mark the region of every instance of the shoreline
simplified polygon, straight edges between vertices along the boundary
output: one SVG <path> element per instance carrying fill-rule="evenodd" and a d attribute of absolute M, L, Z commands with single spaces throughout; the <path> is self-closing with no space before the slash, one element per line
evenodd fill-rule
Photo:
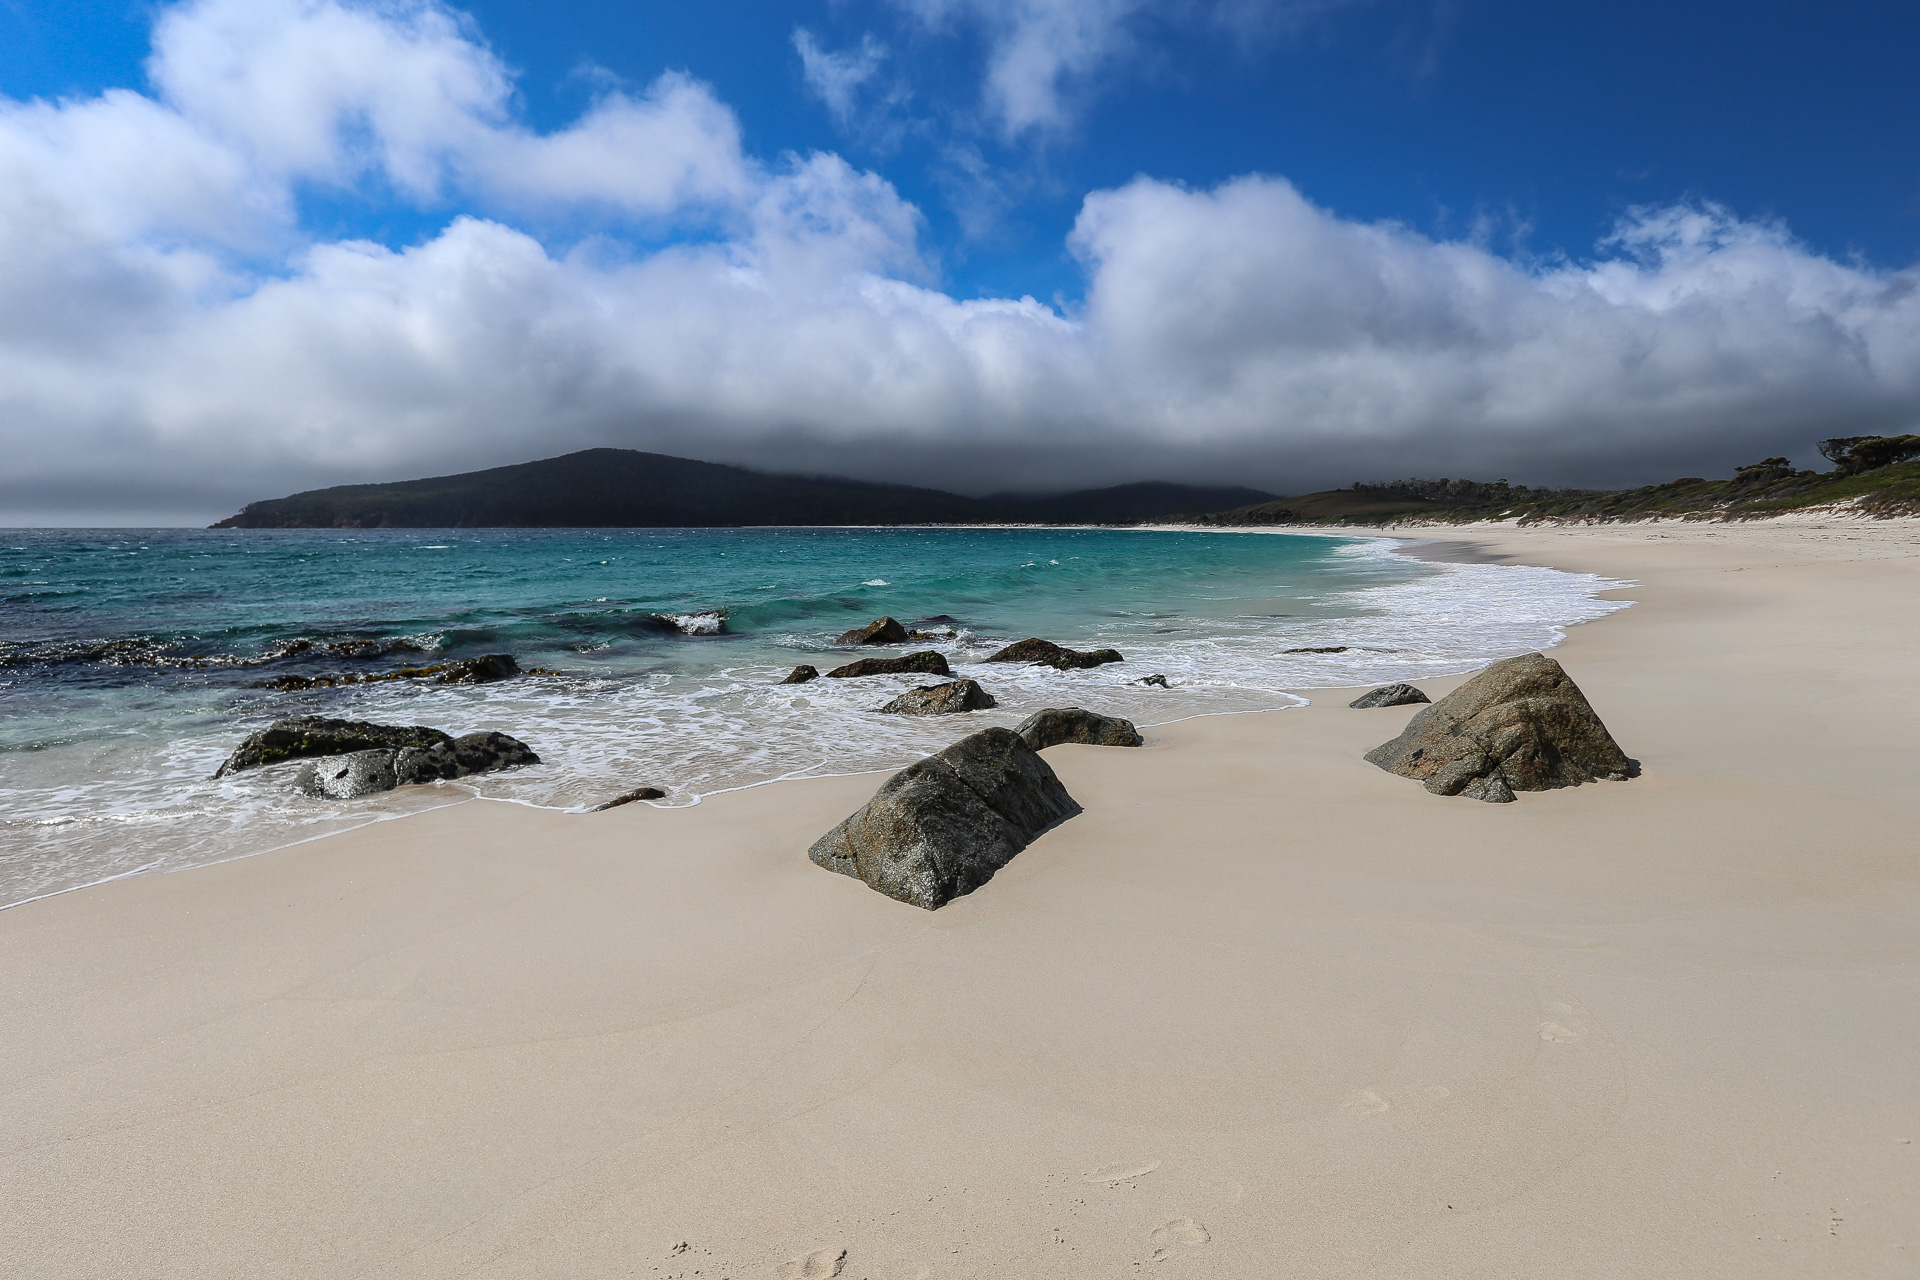
<path fill-rule="evenodd" d="M 66 751 L 34 759 L 13 778 L 19 805 L 0 828 L 0 842 L 19 844 L 0 864 L 0 909 L 137 870 L 159 873 L 263 852 L 475 794 L 516 800 L 556 811 L 579 811 L 640 783 L 668 788 L 674 805 L 797 776 L 839 776 L 902 767 L 961 731 L 934 724 L 867 724 L 861 690 L 828 688 L 808 712 L 789 711 L 783 697 L 769 707 L 759 688 L 786 670 L 701 671 L 729 659 L 708 648 L 687 658 L 655 731 L 629 742 L 620 727 L 624 715 L 652 713 L 652 691 L 574 687 L 596 673 L 541 654 L 534 661 L 568 668 L 569 681 L 499 687 L 477 700 L 417 709 L 398 691 L 384 705 L 264 704 L 231 714 L 203 706 L 190 740 L 154 741 L 148 750 L 195 760 L 218 747 L 201 772 L 173 771 L 171 788 L 153 784 L 142 758 L 94 759 Z M 1133 660 L 1130 666 L 1063 683 L 981 667 L 957 667 L 959 674 L 985 680 L 1004 707 L 978 719 L 1011 725 L 1037 706 L 1084 702 L 1152 727 L 1204 715 L 1293 705 L 1301 690 L 1468 671 L 1496 657 L 1558 642 L 1546 624 L 1571 624 L 1593 613 L 1584 584 L 1543 572 L 1537 585 L 1478 569 L 1451 585 L 1394 553 L 1414 544 L 1345 537 L 1330 543 L 1219 544 L 1199 553 L 1175 537 L 1145 550 L 1150 562 L 1276 564 L 1272 605 L 1237 583 L 1224 606 L 1194 603 L 1195 617 L 1151 623 L 1135 613 L 1103 619 L 1124 629 L 1093 643 L 1117 643 Z M 551 764 L 529 776 L 501 775 L 315 810 L 313 804 L 276 802 L 272 777 L 210 786 L 201 781 L 238 735 L 296 709 L 360 719 L 534 732 Z M 1425 619 L 1450 610 L 1461 618 L 1488 615 L 1481 645 L 1470 628 L 1443 625 L 1431 633 L 1439 648 L 1425 648 Z M 1353 645 L 1353 651 L 1331 656 L 1275 657 L 1283 645 Z M 1172 691 L 1128 689 L 1128 674 L 1170 675 Z M 1133 559 L 1131 543 L 1094 529 L 1107 558 Z M 1193 611 L 1178 590 L 1166 605 L 1116 602 L 1116 609 Z M 821 748 L 797 730 L 802 720 L 818 720 Z M 1292 561 L 1327 562 L 1304 577 L 1289 576 Z M 717 715 L 719 738 L 700 737 L 703 715 Z M 142 721 L 126 739 L 149 741 L 157 722 Z M 746 625 L 751 643 L 766 648 L 765 623 Z M 770 651 L 787 662 L 819 660 L 812 652 Z M 947 653 L 955 664 L 977 661 L 985 649 Z M 726 702 L 702 702 L 702 690 L 731 690 Z M 1505 598 L 1516 590 L 1529 604 L 1515 614 Z M 1314 597 L 1304 609 L 1289 602 L 1299 591 Z M 1370 603 L 1366 593 L 1377 586 L 1389 592 Z M 1294 620 L 1266 621 L 1275 608 Z M 909 541 L 944 545 L 942 535 Z M 149 678 L 135 669 L 129 687 Z"/>
<path fill-rule="evenodd" d="M 15 1207 L 10 1254 L 26 1275 L 771 1275 L 843 1249 L 847 1277 L 1134 1275 L 1163 1250 L 1169 1274 L 1254 1275 L 1904 1276 L 1920 1244 L 1920 1033 L 1920 879 L 1910 849 L 1920 810 L 1901 750 L 1920 702 L 1920 522 L 1865 527 L 1462 529 L 1507 561 L 1634 579 L 1635 607 L 1574 628 L 1555 650 L 1643 775 L 1494 805 L 1436 797 L 1358 760 L 1414 710 L 1351 711 L 1330 699 L 1282 715 L 1212 715 L 1159 727 L 1139 750 L 1059 747 L 1046 755 L 1086 812 L 1048 833 L 981 889 L 934 914 L 897 904 L 806 862 L 805 845 L 872 793 L 871 775 L 801 780 L 717 795 L 697 807 L 564 815 L 472 800 L 212 866 L 115 882 L 0 912 L 0 963 L 13 976 L 17 1031 L 0 1050 L 0 1196 Z"/>

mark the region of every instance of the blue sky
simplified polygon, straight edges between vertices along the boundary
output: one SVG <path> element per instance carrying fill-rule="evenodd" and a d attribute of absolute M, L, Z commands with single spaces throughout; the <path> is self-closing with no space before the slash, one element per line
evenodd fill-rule
<path fill-rule="evenodd" d="M 932 467 L 969 489 L 1233 476 L 1283 491 L 1413 470 L 1621 484 L 1786 452 L 1809 462 L 1819 435 L 1908 427 L 1920 412 L 1911 270 L 1920 254 L 1920 170 L 1910 78 L 1920 11 L 1892 4 L 1548 6 L 1463 0 L 866 0 L 810 4 L 209 0 L 157 5 L 0 1 L 0 181 L 13 180 L 15 228 L 0 233 L 1 364 L 24 371 L 0 395 L 0 430 L 17 434 L 24 467 L 0 487 L 0 517 L 27 522 L 69 510 L 198 513 L 288 487 L 431 472 L 452 439 L 477 465 L 605 442 L 767 466 L 922 479 Z"/>

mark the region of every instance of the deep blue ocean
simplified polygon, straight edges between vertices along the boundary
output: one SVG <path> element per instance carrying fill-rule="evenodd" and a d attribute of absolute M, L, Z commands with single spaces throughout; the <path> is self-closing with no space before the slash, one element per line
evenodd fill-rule
<path fill-rule="evenodd" d="M 126 873 L 202 864 L 477 793 L 555 808 L 580 808 L 641 784 L 665 787 L 671 804 L 776 778 L 896 767 L 984 724 L 1013 724 L 1043 705 L 1079 705 L 1153 725 L 1194 715 L 1299 706 L 1306 690 L 1454 673 L 1557 642 L 1563 628 L 1622 606 L 1594 597 L 1613 582 L 1532 567 L 1424 563 L 1375 538 L 1083 529 L 756 529 L 750 530 L 0 531 L 0 905 Z M 210 779 L 243 735 L 279 717 L 305 713 L 515 734 L 540 752 L 543 765 L 342 804 L 293 794 L 286 768 Z M 797 662 L 825 668 L 861 655 L 832 646 L 839 633 L 884 614 L 944 635 L 911 648 L 936 648 L 999 699 L 999 709 L 953 718 L 882 717 L 872 709 L 929 676 L 776 683 Z M 282 692 L 269 681 L 376 671 L 501 651 L 549 672 L 473 688 L 393 681 Z M 1027 636 L 1122 651 L 1127 661 L 1082 672 L 977 664 L 999 645 Z M 726 609 L 721 630 L 691 635 L 660 618 Z M 1136 683 L 1150 673 L 1167 677 L 1166 689 Z"/>

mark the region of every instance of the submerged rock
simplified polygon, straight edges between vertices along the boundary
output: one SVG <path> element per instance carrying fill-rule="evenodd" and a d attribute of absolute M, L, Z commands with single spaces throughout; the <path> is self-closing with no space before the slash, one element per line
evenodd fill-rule
<path fill-rule="evenodd" d="M 377 748 L 429 747 L 452 741 L 451 736 L 439 730 L 420 726 L 392 726 L 314 716 L 284 718 L 248 736 L 216 771 L 215 778 L 249 769 L 296 759 L 337 755 Z"/>
<path fill-rule="evenodd" d="M 1351 709 L 1369 709 L 1428 703 L 1430 698 L 1417 688 L 1405 683 L 1395 683 L 1372 690 L 1349 703 Z"/>
<path fill-rule="evenodd" d="M 910 637 L 906 628 L 891 616 L 877 619 L 863 627 L 850 630 L 840 635 L 836 643 L 842 645 L 884 645 L 905 643 Z"/>
<path fill-rule="evenodd" d="M 1035 751 L 1063 743 L 1131 747 L 1140 745 L 1144 740 L 1130 721 L 1077 708 L 1051 708 L 1034 713 L 1014 730 Z"/>
<path fill-rule="evenodd" d="M 382 673 L 345 673 L 328 676 L 284 676 L 265 682 L 265 686 L 285 692 L 349 684 L 406 680 L 420 680 L 428 683 L 469 685 L 491 683 L 526 674 L 511 654 L 491 654 L 421 667 L 402 668 Z"/>
<path fill-rule="evenodd" d="M 662 799 L 667 793 L 658 787 L 644 786 L 626 792 L 591 808 L 588 812 L 600 812 L 635 802 Z"/>
<path fill-rule="evenodd" d="M 988 662 L 1048 665 L 1060 670 L 1083 669 L 1125 660 L 1117 651 L 1110 648 L 1091 651 L 1075 651 L 1038 637 L 1032 637 L 1006 646 L 984 660 Z"/>
<path fill-rule="evenodd" d="M 876 710 L 882 714 L 933 715 L 960 713 L 993 708 L 997 701 L 975 681 L 968 679 L 944 684 L 918 687 L 904 693 Z"/>
<path fill-rule="evenodd" d="M 1326 646 L 1322 647 L 1304 647 L 1288 649 L 1281 651 L 1285 654 L 1326 654 L 1347 652 L 1351 646 Z"/>
<path fill-rule="evenodd" d="M 647 615 L 650 620 L 660 626 L 691 636 L 714 635 L 724 632 L 730 611 L 727 607 L 697 611 L 685 614 L 669 614 L 655 613 Z"/>
<path fill-rule="evenodd" d="M 439 665 L 435 668 L 404 671 L 398 674 L 427 676 L 438 684 L 485 684 L 507 679 L 523 674 L 515 658 L 509 654 L 489 654 Z"/>
<path fill-rule="evenodd" d="M 322 760 L 310 760 L 301 766 L 295 777 L 295 787 L 308 796 L 327 799 L 351 799 L 394 789 L 396 785 L 394 765 L 396 752 L 389 749 L 373 749 L 352 752 Z"/>
<path fill-rule="evenodd" d="M 1467 795 L 1493 802 L 1511 801 L 1513 792 L 1555 789 L 1598 780 L 1626 780 L 1633 767 L 1582 694 L 1556 661 L 1537 653 L 1496 662 L 1450 694 L 1413 716 L 1400 736 L 1367 753 L 1366 759 L 1387 771 L 1422 782 L 1428 791 L 1442 795 Z"/>
<path fill-rule="evenodd" d="M 1144 686 L 1156 686 L 1162 688 L 1170 687 L 1167 677 L 1162 674 L 1152 674 L 1132 682 Z"/>
<path fill-rule="evenodd" d="M 828 678 L 858 678 L 887 674 L 931 674 L 950 677 L 951 672 L 945 657 L 937 651 L 922 651 L 895 658 L 865 658 L 833 669 L 825 673 Z"/>
<path fill-rule="evenodd" d="M 791 672 L 778 683 L 785 684 L 797 684 L 809 682 L 819 677 L 819 672 L 814 666 L 807 664 L 800 664 L 793 668 Z"/>
<path fill-rule="evenodd" d="M 1017 734 L 994 727 L 969 736 L 891 777 L 867 804 L 816 842 L 808 855 L 819 866 L 860 879 L 877 892 L 931 911 L 979 887 L 1044 831 L 1081 811 L 1050 768 Z"/>

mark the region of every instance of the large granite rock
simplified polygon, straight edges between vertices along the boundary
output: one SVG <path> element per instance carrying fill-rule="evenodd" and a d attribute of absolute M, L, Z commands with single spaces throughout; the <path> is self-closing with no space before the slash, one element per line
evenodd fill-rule
<path fill-rule="evenodd" d="M 825 868 L 863 880 L 871 889 L 930 911 L 981 886 L 1042 832 L 1081 811 L 1047 764 L 1017 734 L 994 727 L 972 735 L 892 776 L 863 808 L 842 822 L 812 846 L 810 859 Z"/>
<path fill-rule="evenodd" d="M 858 678 L 887 674 L 927 674 L 950 676 L 951 672 L 945 657 L 937 651 L 922 651 L 895 658 L 865 658 L 833 669 L 825 673 L 828 678 Z"/>
<path fill-rule="evenodd" d="M 1140 745 L 1144 740 L 1129 720 L 1094 713 L 1080 708 L 1050 708 L 1035 713 L 1020 724 L 1014 731 L 1036 751 L 1062 743 L 1131 747 Z"/>
<path fill-rule="evenodd" d="M 884 645 L 905 643 L 910 637 L 906 628 L 891 616 L 880 618 L 863 627 L 850 630 L 840 635 L 836 643 L 843 645 Z"/>
<path fill-rule="evenodd" d="M 1435 795 L 1467 795 L 1494 803 L 1512 800 L 1514 791 L 1537 791 L 1630 777 L 1631 764 L 1582 694 L 1556 661 L 1536 653 L 1495 663 L 1437 703 L 1415 714 L 1398 737 L 1366 754 L 1366 759 L 1387 771 L 1419 781 Z"/>
<path fill-rule="evenodd" d="M 880 713 L 915 715 L 935 715 L 959 713 L 994 708 L 997 701 L 974 680 L 959 680 L 944 684 L 918 687 L 904 693 L 877 709 Z"/>
<path fill-rule="evenodd" d="M 1349 703 L 1351 709 L 1370 709 L 1429 703 L 1430 698 L 1416 687 L 1404 683 L 1396 683 L 1371 690 Z"/>
<path fill-rule="evenodd" d="M 286 718 L 248 736 L 216 771 L 216 778 L 240 771 L 296 759 L 338 755 L 378 748 L 396 750 L 405 747 L 428 747 L 453 741 L 448 733 L 421 726 L 392 726 L 314 716 Z"/>
<path fill-rule="evenodd" d="M 394 765 L 396 752 L 389 749 L 373 749 L 353 752 L 320 760 L 310 760 L 301 766 L 295 777 L 295 787 L 305 794 L 318 798 L 341 800 L 392 790 L 397 786 Z"/>
<path fill-rule="evenodd" d="M 984 660 L 988 662 L 1051 666 L 1059 670 L 1084 669 L 1124 660 L 1119 652 L 1111 648 L 1092 651 L 1076 651 L 1037 637 L 1032 637 L 1008 645 Z"/>

